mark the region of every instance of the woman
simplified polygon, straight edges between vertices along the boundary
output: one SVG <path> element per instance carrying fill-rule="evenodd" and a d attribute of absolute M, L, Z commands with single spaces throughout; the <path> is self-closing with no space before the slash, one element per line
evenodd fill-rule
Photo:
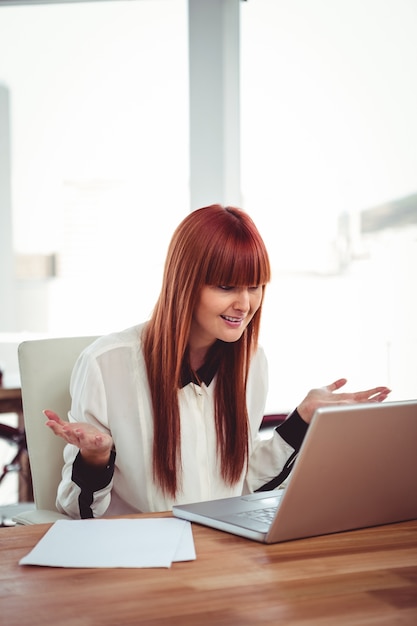
<path fill-rule="evenodd" d="M 298 407 L 266 442 L 259 439 L 258 431 L 263 415 L 267 391 L 267 363 L 258 339 L 264 291 L 270 279 L 270 264 L 264 243 L 251 218 L 239 209 L 214 205 L 191 212 L 176 229 L 168 250 L 161 292 L 150 320 L 133 328 L 98 339 L 82 353 L 74 369 L 71 381 L 72 406 L 67 424 L 50 410 L 45 411 L 50 429 L 67 442 L 64 452 L 65 464 L 57 498 L 57 508 L 74 518 L 96 517 L 130 513 L 169 510 L 173 504 L 227 497 L 262 488 L 271 482 L 275 486 L 288 475 L 291 462 L 298 450 L 316 408 L 325 404 L 384 400 L 390 391 L 384 386 L 352 394 L 334 394 L 347 380 L 341 379 L 324 388 L 310 391 Z"/>

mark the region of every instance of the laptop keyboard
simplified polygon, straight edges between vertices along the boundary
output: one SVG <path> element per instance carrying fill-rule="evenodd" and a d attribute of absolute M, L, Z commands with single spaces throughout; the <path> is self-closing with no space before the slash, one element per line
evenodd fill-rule
<path fill-rule="evenodd" d="M 267 508 L 237 513 L 237 516 L 243 518 L 249 518 L 263 523 L 270 524 L 275 516 L 277 506 Z"/>

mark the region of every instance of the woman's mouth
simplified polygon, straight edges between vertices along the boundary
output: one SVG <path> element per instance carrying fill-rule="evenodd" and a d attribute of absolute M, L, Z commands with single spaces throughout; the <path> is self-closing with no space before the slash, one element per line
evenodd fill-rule
<path fill-rule="evenodd" d="M 236 327 L 240 326 L 243 321 L 244 318 L 240 317 L 234 317 L 223 315 L 221 315 L 221 318 L 225 320 L 228 324 L 233 326 Z"/>

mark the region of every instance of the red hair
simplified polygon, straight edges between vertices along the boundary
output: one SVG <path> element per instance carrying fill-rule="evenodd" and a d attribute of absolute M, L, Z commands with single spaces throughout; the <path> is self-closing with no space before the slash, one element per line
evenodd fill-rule
<path fill-rule="evenodd" d="M 194 311 L 204 285 L 228 285 L 239 286 L 262 285 L 263 289 L 270 278 L 270 265 L 266 247 L 252 219 L 240 209 L 214 205 L 191 212 L 175 230 L 168 249 L 161 292 L 146 330 L 144 341 L 144 352 L 152 400 L 154 416 L 153 466 L 155 479 L 164 491 L 174 497 L 180 487 L 181 449 L 178 391 L 181 387 L 181 371 L 183 362 L 187 355 L 188 340 Z M 239 340 L 231 343 L 216 342 L 213 349 L 220 358 L 217 373 L 215 393 L 215 414 L 218 452 L 222 476 L 228 484 L 236 484 L 246 466 L 248 451 L 248 419 L 246 403 L 246 385 L 250 359 L 257 345 L 262 307 L 262 303 Z"/>

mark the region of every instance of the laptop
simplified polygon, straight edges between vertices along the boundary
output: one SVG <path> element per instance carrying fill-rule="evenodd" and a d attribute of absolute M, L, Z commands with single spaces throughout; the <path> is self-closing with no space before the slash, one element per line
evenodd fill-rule
<path fill-rule="evenodd" d="M 181 518 L 264 543 L 274 543 L 403 521 L 417 518 L 417 400 L 396 402 L 371 403 L 321 408 L 316 411 L 306 435 L 285 488 L 222 499 L 174 506 L 172 514 Z"/>

